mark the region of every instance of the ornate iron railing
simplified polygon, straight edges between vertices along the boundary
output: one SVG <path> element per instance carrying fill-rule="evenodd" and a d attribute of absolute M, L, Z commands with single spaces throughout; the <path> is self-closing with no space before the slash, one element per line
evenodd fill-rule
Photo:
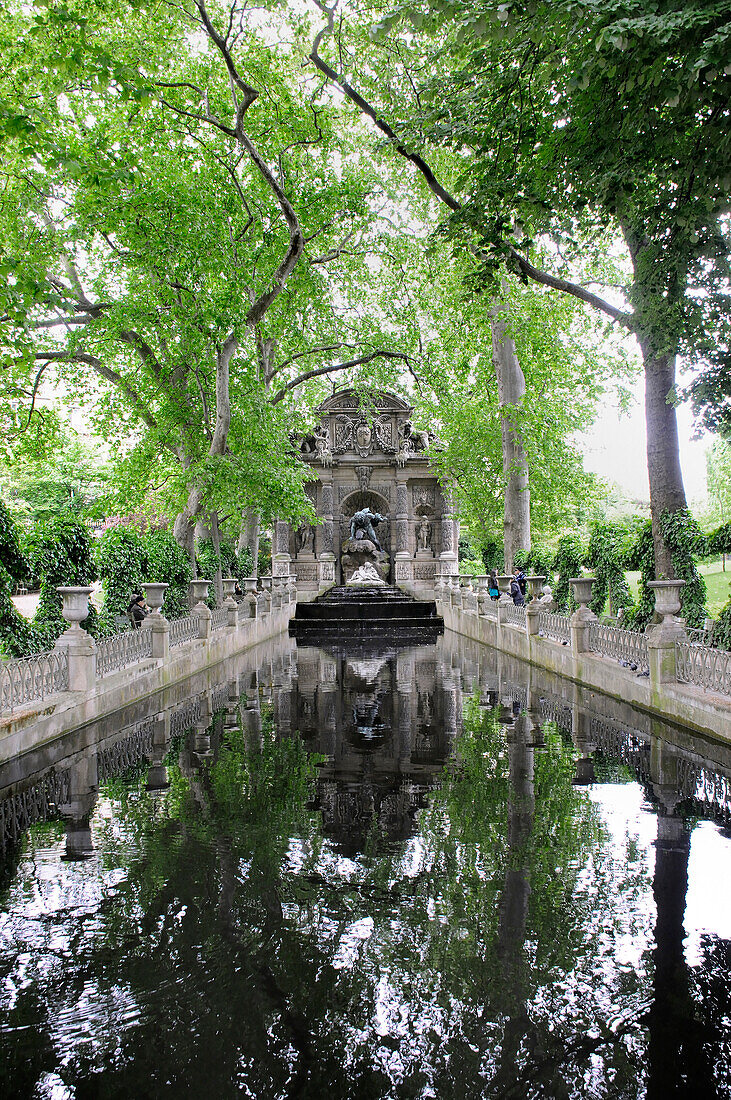
<path fill-rule="evenodd" d="M 228 608 L 224 607 L 217 608 L 212 611 L 211 628 L 212 631 L 216 631 L 224 628 L 227 626 L 228 618 Z"/>
<path fill-rule="evenodd" d="M 0 702 L 3 712 L 11 712 L 18 707 L 31 702 L 44 699 L 48 695 L 68 690 L 68 654 L 66 650 L 59 649 L 36 654 L 25 658 L 13 659 L 0 664 Z"/>
<path fill-rule="evenodd" d="M 487 617 L 497 619 L 498 614 L 497 605 L 497 601 L 490 598 L 486 601 L 483 602 L 483 614 Z"/>
<path fill-rule="evenodd" d="M 122 774 L 130 768 L 151 757 L 153 748 L 153 731 L 155 722 L 155 718 L 149 718 L 136 727 L 131 733 L 110 745 L 105 746 L 98 751 L 97 767 L 99 781 L 102 782 L 114 776 Z"/>
<path fill-rule="evenodd" d="M 679 757 L 677 764 L 677 775 L 678 789 L 685 800 L 690 801 L 701 814 L 708 813 L 709 809 L 716 811 L 727 822 L 731 817 L 731 779 L 729 775 L 709 768 L 688 758 Z"/>
<path fill-rule="evenodd" d="M 70 789 L 70 773 L 66 771 L 57 772 L 52 771 L 32 786 L 0 801 L 0 851 L 5 851 L 8 846 L 16 844 L 20 837 L 34 824 L 41 821 L 46 821 L 58 816 L 58 807 L 68 801 Z"/>
<path fill-rule="evenodd" d="M 649 671 L 649 658 L 645 634 L 620 628 L 616 626 L 599 622 L 591 622 L 588 627 L 587 638 L 589 651 L 615 658 L 629 666 L 642 671 Z"/>
<path fill-rule="evenodd" d="M 139 628 L 101 639 L 97 643 L 97 676 L 101 677 L 124 668 L 141 660 L 152 657 L 152 634 L 150 629 Z"/>
<path fill-rule="evenodd" d="M 513 604 L 508 604 L 505 609 L 505 621 L 525 628 L 526 623 L 525 608 L 524 606 L 517 606 Z"/>
<path fill-rule="evenodd" d="M 170 734 L 172 738 L 180 733 L 188 730 L 195 722 L 199 720 L 202 712 L 201 710 L 202 698 L 199 696 L 189 700 L 176 710 L 171 713 L 170 722 Z"/>
<path fill-rule="evenodd" d="M 539 634 L 569 644 L 571 640 L 569 616 L 559 613 L 542 611 L 544 612 L 539 612 L 538 624 Z"/>
<path fill-rule="evenodd" d="M 650 782 L 650 740 L 640 731 L 617 723 L 612 720 L 592 716 L 590 720 L 589 733 L 590 740 L 604 755 L 615 759 L 631 768 L 640 782 Z"/>
<path fill-rule="evenodd" d="M 198 616 L 194 615 L 190 615 L 170 622 L 169 643 L 170 647 L 176 646 L 185 642 L 198 638 L 200 629 Z"/>
<path fill-rule="evenodd" d="M 731 695 L 731 652 L 707 647 L 678 641 L 676 645 L 676 677 L 678 681 L 693 684 L 721 694 Z"/>

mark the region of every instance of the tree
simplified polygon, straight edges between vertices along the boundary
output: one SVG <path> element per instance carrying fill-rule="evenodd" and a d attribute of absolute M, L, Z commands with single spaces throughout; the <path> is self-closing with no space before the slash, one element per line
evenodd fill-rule
<path fill-rule="evenodd" d="M 686 508 L 678 455 L 675 369 L 678 352 L 707 359 L 717 337 L 722 350 L 729 319 L 725 293 L 729 254 L 727 181 L 731 167 L 727 57 L 729 0 L 670 0 L 659 9 L 652 1 L 595 3 L 591 0 L 482 2 L 460 7 L 436 0 L 426 12 L 408 4 L 388 13 L 373 33 L 384 37 L 378 59 L 344 20 L 339 24 L 339 72 L 319 54 L 326 31 L 318 33 L 310 58 L 376 124 L 400 154 L 416 166 L 435 196 L 449 209 L 448 228 L 453 240 L 473 250 L 481 261 L 484 286 L 494 287 L 504 264 L 523 277 L 577 297 L 638 338 L 645 369 L 648 460 L 656 569 L 659 576 L 673 576 L 672 556 L 662 534 L 662 515 Z M 580 256 L 593 244 L 596 262 L 588 266 L 587 280 L 607 281 L 603 258 L 607 230 L 622 234 L 631 268 L 626 285 L 617 287 L 622 306 L 571 279 Z M 439 182 L 439 148 L 445 145 L 458 151 L 462 168 L 456 196 Z M 553 240 L 551 271 L 538 267 L 534 241 Z M 344 68 L 352 69 L 375 98 L 375 107 L 349 84 Z M 410 21 L 408 39 L 391 33 L 405 19 Z M 318 4 L 327 14 L 329 31 L 335 30 L 332 12 Z"/>
<path fill-rule="evenodd" d="M 124 21 L 103 5 L 6 13 L 2 29 L 13 65 L 1 91 L 16 113 L 32 92 L 44 109 L 4 129 L 8 150 L 1 228 L 11 287 L 3 323 L 8 386 L 33 421 L 39 389 L 56 371 L 73 388 L 87 394 L 95 424 L 126 456 L 119 469 L 128 504 L 153 488 L 180 512 L 175 532 L 192 553 L 193 522 L 204 510 L 214 518 L 243 508 L 294 519 L 310 512 L 302 485 L 309 472 L 290 453 L 291 394 L 319 377 L 376 361 L 403 361 L 403 353 L 369 321 L 340 315 L 332 290 L 360 261 L 349 254 L 371 222 L 370 183 L 355 164 L 346 174 L 332 155 L 329 112 L 315 107 L 300 81 L 287 42 L 271 41 L 281 28 L 234 5 L 208 7 L 200 0 L 187 10 L 147 12 L 123 4 Z M 327 265 L 339 265 L 339 276 L 330 276 Z"/>

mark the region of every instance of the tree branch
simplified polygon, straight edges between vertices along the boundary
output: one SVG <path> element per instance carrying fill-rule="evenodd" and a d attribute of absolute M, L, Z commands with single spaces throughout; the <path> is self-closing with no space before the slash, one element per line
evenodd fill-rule
<path fill-rule="evenodd" d="M 148 405 L 131 385 L 117 372 L 109 368 L 96 357 L 88 353 L 77 352 L 73 353 L 57 352 L 59 353 L 37 353 L 34 358 L 40 362 L 82 362 L 91 366 L 96 372 L 122 389 L 130 399 L 139 417 L 151 428 L 156 429 L 158 425 L 149 410 Z"/>
<path fill-rule="evenodd" d="M 399 353 L 386 350 L 378 350 L 369 355 L 331 366 L 316 368 L 304 373 L 286 384 L 271 399 L 271 405 L 279 403 L 288 393 L 309 379 L 338 371 L 365 364 L 381 357 L 391 359 L 396 359 L 409 363 L 409 357 L 404 353 Z"/>

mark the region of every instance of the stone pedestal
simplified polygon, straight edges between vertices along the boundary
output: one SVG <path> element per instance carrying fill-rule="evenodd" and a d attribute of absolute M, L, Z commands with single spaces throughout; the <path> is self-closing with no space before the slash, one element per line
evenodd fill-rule
<path fill-rule="evenodd" d="M 96 680 L 96 656 L 97 648 L 94 640 L 79 624 L 89 616 L 89 596 L 93 589 L 87 586 L 75 587 L 64 586 L 56 588 L 63 598 L 62 614 L 65 620 L 71 625 L 56 641 L 54 649 L 61 651 L 66 650 L 68 657 L 68 678 L 70 691 L 93 691 Z"/>
<path fill-rule="evenodd" d="M 648 582 L 648 586 L 654 591 L 656 612 L 662 616 L 662 620 L 659 624 L 649 627 L 646 632 L 650 670 L 650 681 L 653 686 L 676 681 L 676 667 L 675 646 L 677 641 L 688 641 L 684 621 L 676 617 L 681 605 L 680 593 L 686 582 L 682 580 Z"/>
<path fill-rule="evenodd" d="M 592 586 L 595 581 L 595 577 L 570 578 L 569 583 L 572 589 L 574 598 L 579 605 L 577 609 L 570 618 L 570 625 L 572 652 L 576 654 L 585 652 L 589 649 L 587 637 L 589 624 L 596 621 L 596 616 L 588 607 L 591 597 Z"/>

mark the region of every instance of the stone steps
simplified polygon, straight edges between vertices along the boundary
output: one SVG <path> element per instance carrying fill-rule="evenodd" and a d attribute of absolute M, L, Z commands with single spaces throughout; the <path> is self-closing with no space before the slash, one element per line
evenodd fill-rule
<path fill-rule="evenodd" d="M 314 640 L 320 635 L 332 636 L 344 633 L 362 635 L 367 632 L 382 637 L 389 635 L 430 640 L 443 631 L 443 620 L 436 615 L 436 601 L 418 600 L 394 586 L 376 586 L 369 588 L 338 586 L 310 603 L 298 603 L 294 617 L 290 621 L 290 634 Z"/>

